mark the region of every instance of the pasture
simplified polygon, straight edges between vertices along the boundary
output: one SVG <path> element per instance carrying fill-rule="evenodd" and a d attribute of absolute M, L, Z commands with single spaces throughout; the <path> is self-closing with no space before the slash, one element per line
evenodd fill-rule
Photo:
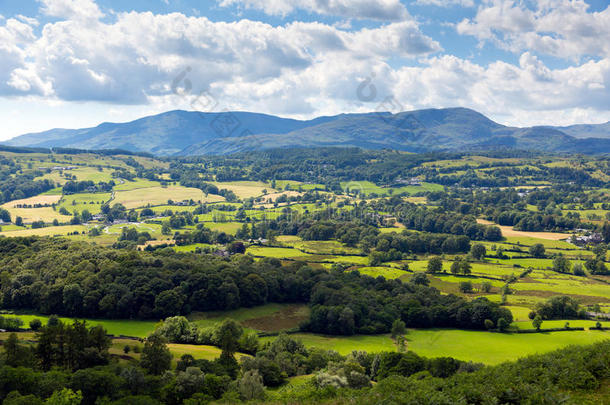
<path fill-rule="evenodd" d="M 32 197 L 18 200 L 14 200 L 4 204 L 2 207 L 7 209 L 14 208 L 18 206 L 29 205 L 33 206 L 36 205 L 52 205 L 56 203 L 61 199 L 61 195 L 52 194 L 46 195 L 42 194 L 37 196 Z"/>
<path fill-rule="evenodd" d="M 113 189 L 116 191 L 127 191 L 139 189 L 144 188 L 152 188 L 159 187 L 162 185 L 158 182 L 144 179 L 136 179 L 132 181 L 121 180 L 117 181 L 117 185 Z"/>
<path fill-rule="evenodd" d="M 111 177 L 112 170 L 103 168 L 101 170 L 95 167 L 87 166 L 83 167 L 80 167 L 70 170 L 59 171 L 55 170 L 36 179 L 47 179 L 51 180 L 63 186 L 68 180 L 79 181 L 92 181 L 96 183 L 101 182 L 108 182 L 114 179 Z M 70 174 L 70 179 L 65 178 Z M 65 164 L 65 166 L 71 166 L 71 164 Z M 93 163 L 87 162 L 90 166 Z"/>
<path fill-rule="evenodd" d="M 71 218 L 70 216 L 62 215 L 51 207 L 41 207 L 39 208 L 9 208 L 7 209 L 11 215 L 14 221 L 16 217 L 21 217 L 24 223 L 31 223 L 35 221 L 43 221 L 48 224 L 53 222 L 56 218 L 60 223 L 65 223 L 69 222 Z"/>
<path fill-rule="evenodd" d="M 610 332 L 604 331 L 579 331 L 521 334 L 497 333 L 448 329 L 419 329 L 409 331 L 406 336 L 407 342 L 407 348 L 422 356 L 431 357 L 447 356 L 466 361 L 473 361 L 491 365 L 513 360 L 529 355 L 547 352 L 574 344 L 587 344 L 610 339 Z"/>
<path fill-rule="evenodd" d="M 192 200 L 196 202 L 213 202 L 224 201 L 223 197 L 216 195 L 209 195 L 206 197 L 202 191 L 198 189 L 179 186 L 169 186 L 165 188 L 161 187 L 150 187 L 140 188 L 124 191 L 116 191 L 113 203 L 119 203 L 123 205 L 128 209 L 144 207 L 148 205 L 163 205 L 167 204 L 169 200 L 177 201 Z"/>
<path fill-rule="evenodd" d="M 406 194 L 412 195 L 415 194 L 428 191 L 441 191 L 444 189 L 442 185 L 431 183 L 427 183 L 423 182 L 419 185 L 412 185 L 397 187 L 381 187 L 369 181 L 353 181 L 351 182 L 341 182 L 341 188 L 352 193 L 357 192 L 366 195 L 374 194 L 384 196 Z"/>
<path fill-rule="evenodd" d="M 214 346 L 202 345 L 180 344 L 175 344 L 171 343 L 167 345 L 174 358 L 174 362 L 175 361 L 185 354 L 188 354 L 192 356 L 196 359 L 214 360 L 219 357 L 221 353 L 221 349 Z M 239 360 L 243 357 L 248 355 L 240 353 L 235 353 L 235 357 Z"/>
<path fill-rule="evenodd" d="M 66 236 L 75 232 L 81 233 L 87 230 L 87 227 L 83 225 L 65 225 L 67 226 L 48 227 L 36 229 L 26 229 L 12 230 L 0 232 L 0 235 L 8 237 L 15 237 L 38 236 Z"/>
<path fill-rule="evenodd" d="M 323 184 L 319 184 L 305 183 L 297 181 L 291 180 L 276 180 L 276 190 L 286 190 L 288 186 L 289 190 L 301 190 L 305 191 L 314 190 L 318 190 L 322 191 L 326 189 L 326 188 Z"/>
<path fill-rule="evenodd" d="M 438 357 L 453 357 L 460 360 L 477 362 L 492 365 L 514 360 L 528 355 L 544 353 L 574 344 L 587 344 L 610 339 L 610 332 L 604 331 L 580 331 L 537 333 L 525 334 L 496 333 L 481 331 L 470 331 L 451 329 L 409 329 L 406 335 L 408 350 L 429 358 Z M 355 350 L 362 350 L 371 353 L 386 351 L 396 351 L 396 345 L 389 335 L 371 335 L 337 336 L 318 335 L 306 333 L 298 333 L 291 336 L 300 340 L 308 347 L 312 347 L 328 350 L 334 350 L 345 356 Z M 260 339 L 264 342 L 271 341 L 273 337 Z"/>
<path fill-rule="evenodd" d="M 388 267 L 359 267 L 353 271 L 357 271 L 361 274 L 370 276 L 375 278 L 380 276 L 389 279 L 393 279 L 405 277 L 408 277 L 409 273 L 399 269 Z"/>
<path fill-rule="evenodd" d="M 157 322 L 153 321 L 127 320 L 111 320 L 89 319 L 85 319 L 90 326 L 102 325 L 107 331 L 107 333 L 116 336 L 127 336 L 145 338 L 153 331 Z M 23 320 L 25 328 L 32 319 L 40 319 L 44 325 L 48 320 L 49 316 L 28 314 L 0 314 L 4 317 L 17 317 Z M 76 318 L 63 317 L 58 318 L 64 322 L 71 323 Z M 82 320 L 82 318 L 77 319 Z"/>
<path fill-rule="evenodd" d="M 92 214 L 100 213 L 102 205 L 111 199 L 111 193 L 80 193 L 78 194 L 64 195 L 58 205 L 58 209 L 62 207 L 73 213 L 78 212 L 79 213 L 85 210 L 89 211 Z"/>
<path fill-rule="evenodd" d="M 254 181 L 237 181 L 233 182 L 213 182 L 219 189 L 224 189 L 232 191 L 235 195 L 241 199 L 247 199 L 247 198 L 263 196 L 266 189 L 269 194 L 277 190 L 272 189 L 270 184 Z"/>
<path fill-rule="evenodd" d="M 242 228 L 242 224 L 235 222 L 227 222 L 223 223 L 217 222 L 206 222 L 205 225 L 208 228 L 215 231 L 224 232 L 228 234 L 234 235 L 238 230 Z"/>

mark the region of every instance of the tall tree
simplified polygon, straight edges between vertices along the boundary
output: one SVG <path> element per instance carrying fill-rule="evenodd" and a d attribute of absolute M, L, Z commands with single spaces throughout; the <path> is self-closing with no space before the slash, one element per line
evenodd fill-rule
<path fill-rule="evenodd" d="M 158 335 L 154 334 L 147 338 L 142 352 L 141 361 L 141 366 L 146 369 L 150 374 L 159 375 L 170 368 L 172 356 L 166 343 L 167 343 L 166 339 Z"/>

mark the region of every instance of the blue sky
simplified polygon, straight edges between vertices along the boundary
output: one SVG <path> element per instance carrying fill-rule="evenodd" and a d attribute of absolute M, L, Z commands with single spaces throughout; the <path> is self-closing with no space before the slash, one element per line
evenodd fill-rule
<path fill-rule="evenodd" d="M 393 111 L 461 106 L 475 109 L 506 125 L 597 123 L 610 120 L 610 7 L 606 0 L 145 0 L 1 0 L 0 5 L 0 119 L 5 123 L 0 131 L 0 140 L 26 133 L 58 127 L 71 128 L 93 126 L 106 121 L 122 122 L 173 109 L 222 110 L 247 110 L 297 118 L 309 118 L 320 115 L 381 110 Z M 364 98 L 358 88 L 373 89 Z"/>

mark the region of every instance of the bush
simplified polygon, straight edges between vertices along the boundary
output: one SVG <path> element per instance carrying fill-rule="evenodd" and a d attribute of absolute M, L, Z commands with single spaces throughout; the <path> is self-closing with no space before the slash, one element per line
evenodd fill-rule
<path fill-rule="evenodd" d="M 531 246 L 529 250 L 530 255 L 531 255 L 536 258 L 544 258 L 546 254 L 544 245 L 539 243 Z"/>
<path fill-rule="evenodd" d="M 29 323 L 30 329 L 34 330 L 32 331 L 37 331 L 42 327 L 42 323 L 39 318 L 38 320 L 37 318 L 32 320 Z"/>
<path fill-rule="evenodd" d="M 463 293 L 470 293 L 473 291 L 473 287 L 472 282 L 469 281 L 459 282 L 459 290 Z"/>
<path fill-rule="evenodd" d="M 443 263 L 441 258 L 439 257 L 434 257 L 430 259 L 429 260 L 427 266 L 427 272 L 430 273 L 438 273 L 442 271 L 442 269 Z"/>
<path fill-rule="evenodd" d="M 247 401 L 258 399 L 259 400 L 263 399 L 265 395 L 263 382 L 262 377 L 257 370 L 251 370 L 244 373 L 243 377 L 239 380 L 238 384 L 238 388 L 241 398 Z"/>
<path fill-rule="evenodd" d="M 491 283 L 486 281 L 481 284 L 481 291 L 485 293 L 487 293 L 491 292 L 492 288 L 492 284 Z"/>
<path fill-rule="evenodd" d="M 506 319 L 502 318 L 499 318 L 497 323 L 498 329 L 500 332 L 504 332 L 508 328 L 510 324 L 509 323 Z"/>

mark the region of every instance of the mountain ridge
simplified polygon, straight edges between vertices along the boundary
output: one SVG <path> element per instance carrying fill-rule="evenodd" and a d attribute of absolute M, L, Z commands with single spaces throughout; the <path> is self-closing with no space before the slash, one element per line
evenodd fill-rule
<path fill-rule="evenodd" d="M 242 151 L 295 147 L 354 146 L 366 149 L 393 149 L 413 152 L 494 148 L 499 147 L 556 152 L 569 152 L 595 154 L 610 152 L 610 123 L 595 125 L 576 125 L 565 127 L 539 126 L 521 128 L 502 125 L 474 110 L 459 107 L 454 108 L 407 111 L 394 114 L 388 112 L 352 113 L 318 117 L 310 120 L 299 120 L 243 111 L 206 113 L 194 111 L 174 110 L 124 123 L 105 122 L 95 127 L 78 129 L 54 129 L 38 133 L 25 134 L 6 141 L 5 145 L 21 147 L 60 147 L 84 149 L 122 149 L 134 152 L 145 152 L 162 156 L 217 154 L 225 154 Z"/>

